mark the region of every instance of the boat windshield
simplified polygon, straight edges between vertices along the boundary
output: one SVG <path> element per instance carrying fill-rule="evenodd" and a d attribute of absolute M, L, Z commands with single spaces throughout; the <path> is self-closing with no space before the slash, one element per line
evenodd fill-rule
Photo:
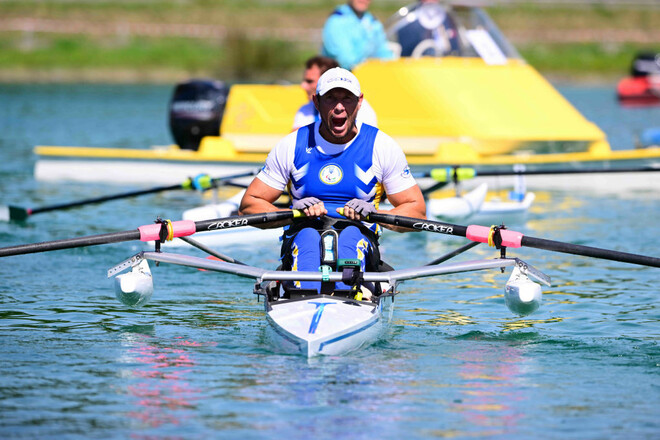
<path fill-rule="evenodd" d="M 394 50 L 402 57 L 441 57 L 450 56 L 483 58 L 488 64 L 504 64 L 508 58 L 521 59 L 520 55 L 501 33 L 495 24 L 483 10 L 474 6 L 446 5 L 433 1 L 431 2 L 419 2 L 402 8 L 388 20 L 386 27 L 387 36 Z"/>

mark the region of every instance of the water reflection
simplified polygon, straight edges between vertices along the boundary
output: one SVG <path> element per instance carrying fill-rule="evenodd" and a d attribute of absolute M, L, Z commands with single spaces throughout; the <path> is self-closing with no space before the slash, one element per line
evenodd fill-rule
<path fill-rule="evenodd" d="M 163 340 L 154 336 L 155 330 L 153 325 L 124 327 L 120 338 L 124 350 L 117 362 L 127 365 L 121 369 L 122 376 L 133 380 L 126 387 L 126 393 L 130 396 L 135 408 L 126 413 L 135 423 L 135 428 L 161 428 L 168 425 L 179 426 L 191 418 L 200 397 L 201 390 L 191 385 L 191 379 L 198 366 L 191 348 L 200 347 L 201 343 L 178 337 L 171 340 Z M 151 439 L 160 437 L 146 436 Z M 143 438 L 134 435 L 131 438 Z"/>
<path fill-rule="evenodd" d="M 478 332 L 473 332 L 457 338 L 464 349 L 452 354 L 451 359 L 457 361 L 459 365 L 454 374 L 458 377 L 449 379 L 457 389 L 456 397 L 448 406 L 450 411 L 460 414 L 465 421 L 458 426 L 469 426 L 466 430 L 471 435 L 490 436 L 517 432 L 521 420 L 525 417 L 525 406 L 530 397 L 525 391 L 529 386 L 527 382 L 530 372 L 536 368 L 534 357 L 527 355 L 527 340 L 519 340 L 521 336 L 514 336 L 515 340 L 503 340 L 499 337 L 492 338 Z M 452 435 L 466 434 L 453 431 Z M 534 334 L 523 338 L 534 338 Z"/>

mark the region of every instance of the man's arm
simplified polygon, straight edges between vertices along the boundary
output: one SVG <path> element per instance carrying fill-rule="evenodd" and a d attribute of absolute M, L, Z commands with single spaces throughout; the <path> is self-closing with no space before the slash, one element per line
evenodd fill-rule
<path fill-rule="evenodd" d="M 395 194 L 388 194 L 387 198 L 394 207 L 392 210 L 379 210 L 378 212 L 425 219 L 426 217 L 426 207 L 423 195 L 418 185 L 415 185 L 405 190 Z M 382 226 L 397 232 L 408 232 L 412 231 L 411 229 L 388 225 L 383 224 Z"/>
<path fill-rule="evenodd" d="M 283 192 L 269 186 L 258 178 L 254 178 L 248 187 L 241 201 L 239 209 L 239 215 L 245 215 L 262 213 L 267 212 L 281 211 L 282 209 L 275 206 L 274 203 Z M 264 229 L 280 227 L 292 222 L 288 220 L 276 223 L 271 223 L 262 227 Z"/>

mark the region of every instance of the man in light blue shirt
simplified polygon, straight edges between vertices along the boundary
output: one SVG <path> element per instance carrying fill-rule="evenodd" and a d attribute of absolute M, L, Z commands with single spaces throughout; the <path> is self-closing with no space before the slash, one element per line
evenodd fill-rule
<path fill-rule="evenodd" d="M 383 26 L 368 10 L 371 0 L 349 0 L 347 4 L 337 7 L 324 24 L 322 53 L 337 60 L 341 67 L 349 70 L 369 58 L 393 59 L 394 55 L 388 44 Z"/>

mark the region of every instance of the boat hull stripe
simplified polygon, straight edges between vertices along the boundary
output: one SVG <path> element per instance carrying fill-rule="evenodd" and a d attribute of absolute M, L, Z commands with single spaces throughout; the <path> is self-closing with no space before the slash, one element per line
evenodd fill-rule
<path fill-rule="evenodd" d="M 326 347 L 330 345 L 352 336 L 368 329 L 380 321 L 380 317 L 370 322 L 368 325 L 367 325 L 354 330 L 354 331 L 345 334 L 329 340 L 322 342 L 319 346 L 319 354 Z"/>

